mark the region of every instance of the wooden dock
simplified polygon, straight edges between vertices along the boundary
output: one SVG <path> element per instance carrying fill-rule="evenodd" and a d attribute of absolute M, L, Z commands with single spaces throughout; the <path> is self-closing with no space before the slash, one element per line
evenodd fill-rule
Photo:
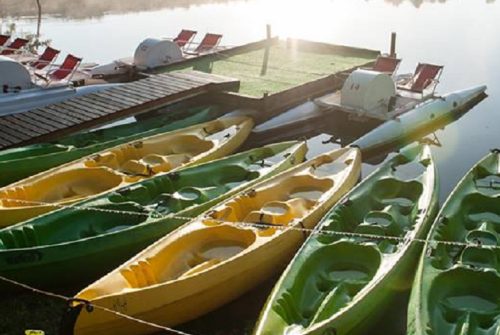
<path fill-rule="evenodd" d="M 49 141 L 65 135 L 129 116 L 155 109 L 196 96 L 216 91 L 231 91 L 239 89 L 239 80 L 222 76 L 193 71 L 191 72 L 180 72 L 157 75 L 109 89 L 100 92 L 72 98 L 62 102 L 20 113 L 3 116 L 0 116 L 0 149 L 4 149 L 33 143 Z"/>

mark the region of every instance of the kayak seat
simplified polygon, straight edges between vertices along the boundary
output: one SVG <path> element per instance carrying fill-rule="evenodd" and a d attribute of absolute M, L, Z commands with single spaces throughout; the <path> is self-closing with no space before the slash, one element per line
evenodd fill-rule
<path fill-rule="evenodd" d="M 219 224 L 215 225 L 206 225 L 205 228 L 195 230 L 169 241 L 152 256 L 148 260 L 152 266 L 151 268 L 158 283 L 174 280 L 206 270 L 212 266 L 232 257 L 238 254 L 253 244 L 256 240 L 256 236 L 254 231 L 250 229 L 243 229 L 230 224 Z M 128 273 L 122 273 L 127 280 L 131 287 L 141 287 L 136 285 L 142 283 L 140 279 L 136 279 L 136 275 L 131 277 L 130 272 L 137 271 L 128 267 Z"/>
<path fill-rule="evenodd" d="M 403 231 L 402 227 L 397 223 L 393 216 L 386 212 L 378 211 L 370 211 L 365 217 L 363 222 L 356 227 L 355 232 L 357 233 L 370 234 L 384 236 L 400 236 Z"/>
<path fill-rule="evenodd" d="M 5 249 L 9 249 L 26 248 L 33 247 L 39 245 L 39 241 L 35 228 L 31 225 L 26 225 L 21 227 L 17 227 L 13 229 L 3 230 L 5 231 L 0 232 L 0 239 Z"/>
<path fill-rule="evenodd" d="M 65 201 L 73 201 L 85 196 L 97 194 L 115 187 L 122 183 L 122 178 L 114 173 L 106 169 L 87 169 L 84 168 L 68 170 L 39 179 L 24 186 L 12 187 L 4 189 L 0 194 L 1 205 L 4 207 L 24 207 L 41 205 L 41 203 L 55 203 Z"/>
<path fill-rule="evenodd" d="M 93 155 L 84 161 L 84 165 L 87 167 L 104 167 L 102 166 L 108 167 L 115 170 L 119 168 L 119 165 L 117 155 L 115 152 L 105 152 L 105 153 Z"/>
<path fill-rule="evenodd" d="M 488 268 L 498 270 L 498 258 L 496 252 L 492 249 L 481 248 L 475 247 L 466 247 L 463 251 L 460 257 L 460 262 L 473 268 Z"/>
<path fill-rule="evenodd" d="M 431 328 L 440 330 L 437 334 L 487 334 L 489 329 L 495 331 L 499 325 L 499 319 L 500 307 L 498 303 L 500 299 L 500 290 L 492 288 L 500 288 L 500 277 L 495 271 L 481 271 L 465 267 L 455 267 L 450 270 L 440 273 L 432 282 L 427 295 Z M 467 332 L 456 331 L 467 328 Z"/>
<path fill-rule="evenodd" d="M 33 192 L 31 199 L 38 201 L 52 203 L 64 201 L 73 201 L 85 197 L 103 192 L 122 184 L 122 177 L 107 169 L 98 168 L 94 169 L 83 168 L 69 170 L 41 179 L 30 185 L 30 188 Z"/>
<path fill-rule="evenodd" d="M 193 156 L 199 155 L 213 148 L 215 144 L 211 141 L 192 134 L 187 134 L 185 135 L 179 135 L 159 136 L 153 137 L 143 142 L 141 147 L 136 149 L 134 156 L 130 155 L 128 157 L 137 159 L 152 154 L 164 156 L 175 154 L 183 154 Z"/>
<path fill-rule="evenodd" d="M 307 199 L 296 198 L 284 202 L 276 201 L 272 201 L 264 204 L 260 210 L 253 211 L 247 214 L 243 221 L 248 222 L 276 225 L 281 225 L 286 226 L 291 223 L 295 219 L 299 219 L 305 216 L 312 207 L 314 206 L 315 202 Z"/>
<path fill-rule="evenodd" d="M 202 203 L 208 200 L 209 200 L 207 194 L 200 189 L 195 187 L 187 186 L 180 189 L 176 192 L 173 195 L 173 197 L 182 201 L 190 204 L 197 203 Z"/>
<path fill-rule="evenodd" d="M 156 279 L 154 270 L 149 262 L 145 260 L 141 260 L 133 264 L 132 264 L 126 268 L 120 269 L 120 273 L 126 280 L 131 288 L 141 288 L 157 284 L 158 282 Z"/>
<path fill-rule="evenodd" d="M 467 243 L 473 244 L 477 244 L 481 246 L 497 246 L 499 243 L 499 238 L 498 234 L 495 230 L 495 226 L 489 222 L 485 222 L 480 225 L 479 229 L 473 230 L 467 234 L 466 239 Z"/>
<path fill-rule="evenodd" d="M 389 206 L 396 206 L 399 212 L 404 216 L 409 215 L 415 206 L 423 190 L 423 185 L 419 182 L 414 180 L 410 181 L 404 181 L 391 177 L 378 180 L 374 185 L 372 189 L 372 198 L 379 204 L 379 208 Z"/>
<path fill-rule="evenodd" d="M 301 269 L 308 275 L 302 276 L 291 276 L 293 282 L 288 285 L 289 289 L 281 293 L 272 309 L 288 324 L 300 324 L 305 327 L 317 322 L 326 315 L 331 315 L 349 303 L 364 285 L 373 278 L 381 263 L 381 254 L 372 246 L 361 245 L 345 241 L 340 241 L 316 248 L 304 256 Z"/>

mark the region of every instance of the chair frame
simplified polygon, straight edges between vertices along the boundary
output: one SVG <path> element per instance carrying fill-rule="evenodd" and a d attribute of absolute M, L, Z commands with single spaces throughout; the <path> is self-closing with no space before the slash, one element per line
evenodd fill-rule
<path fill-rule="evenodd" d="M 414 73 L 411 78 L 407 81 L 401 84 L 399 84 L 397 88 L 400 90 L 406 91 L 419 94 L 423 97 L 429 95 L 434 95 L 436 87 L 439 83 L 439 80 L 443 72 L 444 66 L 427 63 L 418 63 Z M 426 66 L 429 66 L 437 68 L 437 72 L 434 78 L 429 78 L 425 81 L 424 86 L 422 90 L 416 89 L 413 87 L 419 77 L 421 72 Z M 424 94 L 430 87 L 431 91 L 427 94 Z"/>
<path fill-rule="evenodd" d="M 47 46 L 43 53 L 36 59 L 27 63 L 27 64 L 32 70 L 37 71 L 45 69 L 47 67 L 51 67 L 55 62 L 59 56 L 60 52 L 60 50 L 55 49 L 49 46 Z M 55 56 L 50 62 L 46 61 L 40 59 L 48 49 L 49 48 L 56 52 Z M 41 68 L 37 68 L 38 64 L 39 66 L 41 64 L 46 64 Z"/>
<path fill-rule="evenodd" d="M 29 40 L 21 38 L 16 38 L 15 40 L 10 43 L 6 46 L 3 46 L 0 51 L 0 56 L 7 56 L 24 53 L 23 52 L 23 48 L 29 43 Z M 13 48 L 12 45 L 18 41 L 23 42 L 24 42 L 21 46 L 17 48 Z M 7 51 L 9 52 L 7 53 L 3 53 Z"/>
<path fill-rule="evenodd" d="M 182 29 L 177 36 L 171 40 L 176 43 L 182 50 L 185 49 L 189 49 L 189 48 L 193 42 L 197 34 L 197 31 L 193 30 L 186 29 Z M 191 34 L 190 38 L 187 40 L 182 40 L 184 43 L 181 45 L 180 46 L 177 42 L 180 40 L 180 36 L 185 32 L 187 32 Z"/>
<path fill-rule="evenodd" d="M 399 68 L 402 61 L 402 59 L 389 56 L 379 55 L 381 56 L 378 56 L 375 62 L 375 63 L 371 69 L 375 71 L 380 71 L 378 72 L 386 73 L 392 76 L 393 77 L 395 76 Z M 395 62 L 397 64 L 396 65 L 393 71 L 381 71 L 376 69 L 376 67 L 379 61 L 383 61 L 381 60 L 390 60 Z"/>
<path fill-rule="evenodd" d="M 70 83 L 72 78 L 78 69 L 82 62 L 82 58 L 77 57 L 71 54 L 68 54 L 65 59 L 66 60 L 70 55 L 78 60 L 74 67 L 70 70 L 65 70 L 61 68 L 65 61 L 60 65 L 52 64 L 47 71 L 46 70 L 43 74 L 35 72 L 35 76 L 41 79 L 46 82 L 46 86 L 49 86 L 52 82 Z M 52 78 L 51 74 L 59 70 L 66 72 L 70 73 L 62 79 Z"/>
<path fill-rule="evenodd" d="M 193 55 L 198 55 L 212 51 L 217 49 L 218 48 L 223 37 L 223 34 L 206 33 L 202 40 L 198 45 L 193 51 L 185 51 L 186 54 Z M 217 43 L 210 47 L 211 48 L 206 48 L 206 46 L 204 46 L 204 41 L 211 36 L 218 37 Z M 197 43 L 192 43 L 195 44 Z"/>

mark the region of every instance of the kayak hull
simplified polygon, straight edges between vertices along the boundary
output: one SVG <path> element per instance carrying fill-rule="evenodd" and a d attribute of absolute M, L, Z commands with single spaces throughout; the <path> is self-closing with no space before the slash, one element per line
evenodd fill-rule
<path fill-rule="evenodd" d="M 20 181 L 0 189 L 0 227 L 5 227 L 55 209 L 75 203 L 151 177 L 156 174 L 168 172 L 203 163 L 232 153 L 243 143 L 253 127 L 253 121 L 245 117 L 227 117 L 175 131 L 144 138 L 139 141 L 130 142 L 55 168 Z"/>
<path fill-rule="evenodd" d="M 432 227 L 428 237 L 431 242 L 427 244 L 425 251 L 422 255 L 410 298 L 408 313 L 407 333 L 412 335 L 432 333 L 442 335 L 497 335 L 500 328 L 500 272 L 498 268 L 498 250 L 500 238 L 497 228 L 500 223 L 500 187 L 500 156 L 498 149 L 494 151 L 478 162 L 463 178 L 445 201 Z"/>
<path fill-rule="evenodd" d="M 370 175 L 340 201 L 323 219 L 316 229 L 319 233 L 311 235 L 298 252 L 279 280 L 268 299 L 254 331 L 255 335 L 288 334 L 362 334 L 371 333 L 375 322 L 398 296 L 410 287 L 415 263 L 422 246 L 411 239 L 424 237 L 436 212 L 437 200 L 437 184 L 434 165 L 428 148 L 421 151 L 417 147 L 403 151 Z"/>
<path fill-rule="evenodd" d="M 133 124 L 122 125 L 100 130 L 90 133 L 71 135 L 56 142 L 37 144 L 25 147 L 5 150 L 0 152 L 0 186 L 4 186 L 46 170 L 114 146 L 143 137 L 187 127 L 199 123 L 206 122 L 217 117 L 217 111 L 208 109 L 189 116 L 181 120 L 175 121 L 175 115 L 153 117 L 152 120 L 139 121 Z"/>

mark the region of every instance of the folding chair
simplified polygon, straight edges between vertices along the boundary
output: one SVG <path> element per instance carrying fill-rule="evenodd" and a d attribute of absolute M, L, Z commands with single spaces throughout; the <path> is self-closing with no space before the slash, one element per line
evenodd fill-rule
<path fill-rule="evenodd" d="M 398 85 L 398 89 L 420 94 L 424 95 L 424 91 L 432 87 L 430 94 L 433 94 L 438 83 L 444 66 L 430 64 L 424 63 L 419 63 L 412 78 L 406 83 L 402 85 Z"/>
<path fill-rule="evenodd" d="M 216 48 L 219 44 L 223 36 L 224 35 L 217 34 L 207 33 L 202 40 L 198 46 L 194 51 L 187 53 L 194 54 L 198 54 L 210 51 Z"/>
<path fill-rule="evenodd" d="M 21 38 L 16 38 L 13 42 L 8 45 L 4 47 L 0 53 L 0 55 L 10 55 L 16 53 L 22 48 L 29 42 L 29 40 Z"/>
<path fill-rule="evenodd" d="M 10 39 L 10 35 L 4 35 L 0 34 L 0 47 L 1 47 L 6 44 L 9 39 Z"/>
<path fill-rule="evenodd" d="M 35 70 L 42 70 L 53 63 L 56 59 L 60 52 L 60 51 L 47 46 L 43 53 L 38 57 L 38 59 L 28 63 L 29 67 L 30 67 Z"/>
<path fill-rule="evenodd" d="M 390 75 L 394 75 L 397 70 L 398 69 L 401 62 L 401 59 L 385 56 L 379 56 L 376 60 L 376 61 L 372 69 L 374 71 L 386 73 Z"/>
<path fill-rule="evenodd" d="M 197 33 L 197 31 L 182 29 L 178 36 L 173 39 L 174 42 L 181 48 L 188 47 L 192 42 L 192 41 Z"/>
<path fill-rule="evenodd" d="M 47 71 L 44 75 L 37 73 L 34 74 L 39 78 L 47 82 L 47 85 L 54 81 L 61 81 L 65 80 L 65 81 L 69 82 L 76 71 L 78 67 L 82 61 L 82 59 L 74 56 L 70 54 L 68 54 L 62 64 L 55 69 Z"/>

